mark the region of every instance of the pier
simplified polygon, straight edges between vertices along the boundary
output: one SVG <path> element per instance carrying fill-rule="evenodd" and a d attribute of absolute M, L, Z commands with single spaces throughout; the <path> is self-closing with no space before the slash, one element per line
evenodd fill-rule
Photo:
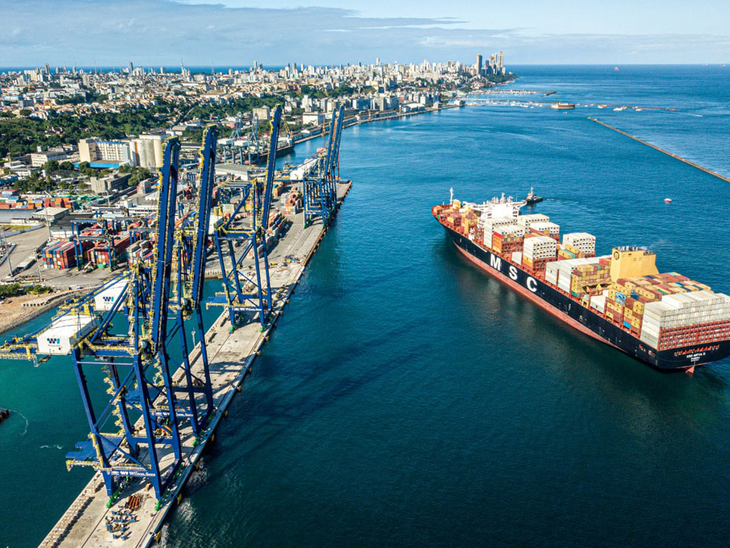
<path fill-rule="evenodd" d="M 654 149 L 673 158 L 691 166 L 726 182 L 730 182 L 730 178 L 727 177 L 684 158 L 641 139 L 592 117 L 588 117 L 588 119 L 600 125 Z"/>

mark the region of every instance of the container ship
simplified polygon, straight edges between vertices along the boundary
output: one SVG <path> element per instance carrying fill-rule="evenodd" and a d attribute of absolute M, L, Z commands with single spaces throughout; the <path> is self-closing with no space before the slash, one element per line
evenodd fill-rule
<path fill-rule="evenodd" d="M 613 247 L 611 255 L 596 256 L 596 238 L 587 232 L 560 234 L 560 227 L 543 214 L 520 214 L 525 202 L 503 197 L 479 204 L 454 200 L 452 191 L 449 203 L 432 207 L 432 213 L 461 253 L 480 267 L 575 329 L 662 371 L 694 371 L 695 367 L 726 358 L 730 353 L 730 297 L 713 291 L 706 285 L 674 272 L 658 273 L 655 253 L 641 247 Z"/>

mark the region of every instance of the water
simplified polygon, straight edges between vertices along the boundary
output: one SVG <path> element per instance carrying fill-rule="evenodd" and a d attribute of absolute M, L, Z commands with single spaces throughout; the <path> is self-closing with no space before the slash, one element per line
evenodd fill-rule
<path fill-rule="evenodd" d="M 447 200 L 450 186 L 461 199 L 479 200 L 503 191 L 522 197 L 532 186 L 548 199 L 533 209 L 551 216 L 565 231 L 586 230 L 596 234 L 601 253 L 612 245 L 645 244 L 658 252 L 661 270 L 676 270 L 730 293 L 724 265 L 730 261 L 725 222 L 730 216 L 730 185 L 586 120 L 591 115 L 730 176 L 730 165 L 723 156 L 730 68 L 711 67 L 628 67 L 520 67 L 518 87 L 560 91 L 550 99 L 668 106 L 676 112 L 583 109 L 567 112 L 498 106 L 469 108 L 357 127 L 343 132 L 342 171 L 356 183 L 228 416 L 164 535 L 165 546 L 392 546 L 518 544 L 543 546 L 726 545 L 725 523 L 730 485 L 730 361 L 720 362 L 693 375 L 663 375 L 568 328 L 463 260 L 428 213 L 432 205 Z M 60 363 L 44 373 L 20 362 L 0 366 L 0 402 L 31 418 L 26 435 L 19 419 L 0 426 L 0 481 L 13 504 L 0 506 L 0 545 L 36 545 L 86 480 L 82 472 L 64 473 L 62 455 L 87 432 L 72 376 Z M 316 150 L 315 141 L 296 148 L 298 160 Z M 39 447 L 63 445 L 64 451 Z"/>

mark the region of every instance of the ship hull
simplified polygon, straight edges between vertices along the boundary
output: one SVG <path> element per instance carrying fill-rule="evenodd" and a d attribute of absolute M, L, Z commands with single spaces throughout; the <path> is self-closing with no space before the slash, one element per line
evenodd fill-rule
<path fill-rule="evenodd" d="M 659 351 L 654 349 L 592 310 L 587 308 L 561 291 L 555 288 L 516 265 L 476 244 L 461 234 L 440 223 L 458 250 L 469 260 L 563 322 L 586 335 L 623 352 L 632 357 L 661 371 L 683 371 L 725 358 L 730 355 L 730 341 L 725 341 Z"/>

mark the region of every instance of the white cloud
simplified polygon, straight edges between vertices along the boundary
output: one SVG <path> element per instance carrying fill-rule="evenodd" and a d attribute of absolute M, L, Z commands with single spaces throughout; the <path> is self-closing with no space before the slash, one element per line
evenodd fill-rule
<path fill-rule="evenodd" d="M 0 0 L 0 7 L 6 32 L 0 34 L 0 60 L 14 66 L 50 64 L 105 65 L 125 65 L 129 59 L 140 65 L 176 65 L 182 57 L 187 65 L 246 66 L 257 60 L 271 67 L 292 61 L 319 64 L 372 61 L 377 57 L 387 60 L 409 61 L 458 59 L 471 62 L 477 52 L 487 55 L 503 49 L 508 63 L 727 62 L 729 37 L 708 35 L 543 34 L 524 28 L 483 29 L 461 28 L 457 18 L 397 17 L 362 17 L 352 10 L 310 7 L 280 9 L 229 7 L 219 4 L 180 3 L 169 0 L 26 0 L 22 2 Z"/>

